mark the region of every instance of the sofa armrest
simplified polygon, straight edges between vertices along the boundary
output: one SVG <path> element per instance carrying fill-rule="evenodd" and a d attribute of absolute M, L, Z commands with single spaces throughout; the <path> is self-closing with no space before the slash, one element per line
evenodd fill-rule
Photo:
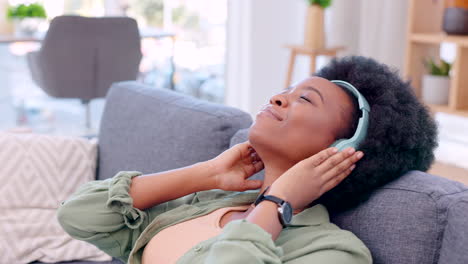
<path fill-rule="evenodd" d="M 460 197 L 452 204 L 448 206 L 447 213 L 447 225 L 446 225 L 442 241 L 442 245 L 440 253 L 439 263 L 446 263 L 461 264 L 468 263 L 468 255 L 467 251 L 468 239 L 468 190 L 455 195 Z"/>

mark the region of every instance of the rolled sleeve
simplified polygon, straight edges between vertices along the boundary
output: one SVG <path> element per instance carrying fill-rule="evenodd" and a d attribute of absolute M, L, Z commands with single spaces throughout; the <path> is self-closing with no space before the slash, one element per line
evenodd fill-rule
<path fill-rule="evenodd" d="M 112 179 L 110 183 L 108 199 L 106 204 L 109 209 L 122 215 L 125 223 L 129 228 L 134 229 L 138 228 L 143 222 L 147 216 L 145 212 L 137 208 L 133 207 L 133 200 L 129 193 L 130 185 L 133 178 L 142 174 L 136 171 L 130 171 L 128 172 L 121 172 L 116 175 Z"/>
<path fill-rule="evenodd" d="M 272 239 L 271 235 L 259 226 L 243 219 L 229 222 L 223 229 L 223 233 L 219 235 L 217 240 L 211 247 L 206 260 L 206 263 L 281 263 L 281 256 L 283 255 L 283 251 L 281 247 L 277 247 Z"/>
<path fill-rule="evenodd" d="M 141 174 L 140 172 L 130 171 L 121 171 L 112 178 L 104 180 L 92 181 L 86 183 L 80 186 L 66 201 L 62 202 L 57 212 L 57 217 L 58 221 L 62 227 L 71 237 L 91 243 L 111 256 L 125 259 L 130 251 L 134 243 L 145 227 L 148 223 L 148 212 L 137 209 L 133 207 L 133 201 L 128 192 L 131 183 L 131 179 Z"/>

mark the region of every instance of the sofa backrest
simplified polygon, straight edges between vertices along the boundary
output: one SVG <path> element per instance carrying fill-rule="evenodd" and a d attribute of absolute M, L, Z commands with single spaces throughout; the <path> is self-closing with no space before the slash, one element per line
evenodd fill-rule
<path fill-rule="evenodd" d="M 430 264 L 437 263 L 464 264 L 468 263 L 468 187 L 460 183 L 419 171 L 411 171 L 396 180 L 380 188 L 374 192 L 368 201 L 353 209 L 334 215 L 330 215 L 331 221 L 343 229 L 349 230 L 359 237 L 370 249 L 375 263 L 393 264 L 397 263 L 412 264 Z M 248 129 L 242 129 L 233 136 L 230 146 L 248 139 Z M 259 179 L 264 178 L 264 172 L 262 171 L 251 177 Z"/>
<path fill-rule="evenodd" d="M 104 179 L 112 177 L 120 170 L 135 170 L 144 173 L 152 173 L 186 166 L 213 158 L 228 148 L 230 139 L 239 129 L 249 127 L 253 121 L 250 115 L 238 109 L 197 99 L 179 92 L 147 86 L 133 81 L 114 83 L 107 95 L 105 108 L 101 121 L 99 136 L 99 158 L 97 179 Z"/>

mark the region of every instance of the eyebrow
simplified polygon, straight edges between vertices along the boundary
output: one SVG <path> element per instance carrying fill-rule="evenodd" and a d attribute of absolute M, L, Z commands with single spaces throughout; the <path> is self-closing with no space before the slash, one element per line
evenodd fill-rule
<path fill-rule="evenodd" d="M 324 99 L 320 91 L 314 87 L 309 85 L 309 86 L 304 87 L 305 90 L 308 90 L 316 92 L 320 97 L 322 102 L 323 103 L 324 103 Z M 289 87 L 282 91 L 284 92 L 288 91 L 292 89 L 292 86 L 289 86 Z"/>

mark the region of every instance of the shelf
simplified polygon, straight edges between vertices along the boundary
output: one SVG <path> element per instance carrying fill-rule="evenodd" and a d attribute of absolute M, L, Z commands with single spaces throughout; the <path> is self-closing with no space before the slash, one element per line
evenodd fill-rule
<path fill-rule="evenodd" d="M 442 43 L 449 43 L 454 44 L 456 50 L 451 72 L 451 81 L 449 93 L 448 104 L 442 105 L 426 104 L 432 113 L 437 112 L 441 112 L 459 116 L 468 117 L 468 76 L 467 72 L 468 68 L 468 35 L 450 35 L 442 31 L 444 8 L 445 8 L 444 1 L 410 0 L 409 2 L 405 61 L 404 76 L 411 81 L 416 96 L 421 100 L 422 96 L 422 80 L 427 71 L 423 61 L 429 58 L 440 59 L 440 47 Z"/>
<path fill-rule="evenodd" d="M 468 117 L 468 109 L 456 110 L 451 109 L 448 105 L 444 105 L 428 104 L 426 102 L 426 104 L 430 109 L 433 112 L 441 112 L 449 114 L 461 116 Z"/>
<path fill-rule="evenodd" d="M 468 47 L 468 36 L 464 35 L 449 35 L 445 33 L 412 33 L 410 36 L 410 40 L 413 42 L 431 44 L 439 44 L 443 42 L 445 42 L 454 43 L 464 47 Z"/>

